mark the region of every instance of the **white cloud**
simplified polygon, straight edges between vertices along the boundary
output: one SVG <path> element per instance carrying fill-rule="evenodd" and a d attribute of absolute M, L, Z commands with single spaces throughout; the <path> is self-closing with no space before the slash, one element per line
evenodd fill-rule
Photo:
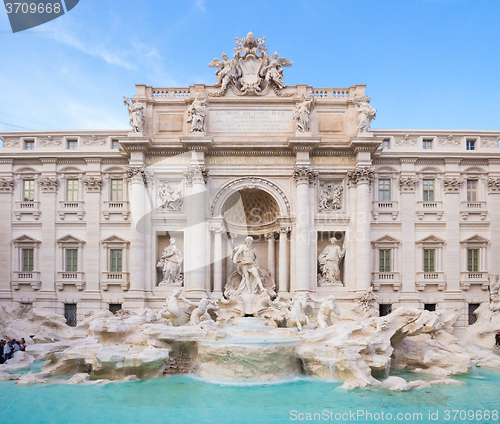
<path fill-rule="evenodd" d="M 195 4 L 196 6 L 201 12 L 205 12 L 205 6 L 206 0 L 195 0 Z"/>

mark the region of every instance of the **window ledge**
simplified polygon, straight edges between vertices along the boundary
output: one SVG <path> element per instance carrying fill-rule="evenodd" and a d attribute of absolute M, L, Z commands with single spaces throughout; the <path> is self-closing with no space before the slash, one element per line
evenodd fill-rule
<path fill-rule="evenodd" d="M 79 219 L 82 220 L 85 214 L 84 205 L 84 201 L 59 201 L 59 207 L 58 214 L 61 220 L 64 220 L 66 214 L 76 214 Z"/>
<path fill-rule="evenodd" d="M 59 291 L 63 290 L 65 285 L 74 285 L 80 292 L 84 289 L 86 284 L 85 279 L 85 273 L 80 271 L 70 272 L 65 272 L 67 271 L 61 272 L 57 272 L 56 286 Z"/>

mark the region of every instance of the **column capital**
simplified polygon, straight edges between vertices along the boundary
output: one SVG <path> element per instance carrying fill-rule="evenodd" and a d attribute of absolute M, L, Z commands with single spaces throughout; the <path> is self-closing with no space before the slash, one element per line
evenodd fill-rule
<path fill-rule="evenodd" d="M 142 183 L 146 185 L 148 181 L 148 177 L 145 166 L 141 165 L 142 166 L 127 166 L 126 168 L 126 172 L 127 178 L 131 184 Z"/>
<path fill-rule="evenodd" d="M 318 176 L 318 172 L 311 167 L 305 166 L 295 166 L 293 172 L 293 177 L 297 185 L 306 183 L 309 184 L 314 184 Z"/>
<path fill-rule="evenodd" d="M 499 194 L 500 192 L 500 177 L 494 177 L 496 178 L 490 177 L 488 180 L 488 190 L 490 194 Z"/>
<path fill-rule="evenodd" d="M 450 178 L 452 177 L 445 177 L 443 181 L 444 190 L 446 194 L 455 193 L 459 193 L 460 188 L 464 181 L 461 179 L 456 177 Z"/>
<path fill-rule="evenodd" d="M 187 168 L 183 174 L 188 184 L 198 183 L 202 183 L 207 184 L 209 176 L 209 171 L 206 166 L 202 165 L 203 166 L 192 166 Z"/>
<path fill-rule="evenodd" d="M 222 227 L 218 226 L 210 226 L 209 228 L 210 232 L 212 232 L 217 234 L 221 234 L 225 231 L 224 230 Z"/>
<path fill-rule="evenodd" d="M 264 235 L 267 241 L 273 240 L 274 242 L 275 236 L 276 233 L 273 231 L 274 232 L 269 232 Z"/>
<path fill-rule="evenodd" d="M 91 192 L 98 193 L 101 191 L 102 185 L 102 178 L 100 177 L 95 177 L 91 176 L 93 177 L 87 177 L 83 179 L 86 189 L 87 192 Z"/>
<path fill-rule="evenodd" d="M 292 230 L 291 226 L 283 226 L 281 227 L 277 230 L 277 231 L 282 234 L 290 233 Z"/>
<path fill-rule="evenodd" d="M 58 184 L 58 179 L 54 177 L 39 177 L 37 181 L 40 186 L 43 193 L 55 193 L 57 192 Z"/>
<path fill-rule="evenodd" d="M 0 178 L 0 193 L 7 193 L 11 194 L 13 193 L 14 183 L 14 179 L 12 178 Z"/>
<path fill-rule="evenodd" d="M 353 170 L 347 172 L 347 176 L 349 181 L 349 183 L 358 185 L 362 184 L 366 184 L 370 185 L 374 178 L 374 170 L 370 167 L 366 167 L 358 166 Z"/>
<path fill-rule="evenodd" d="M 400 191 L 403 193 L 411 193 L 415 192 L 416 186 L 418 182 L 417 178 L 413 177 L 400 177 L 399 183 L 400 187 Z"/>

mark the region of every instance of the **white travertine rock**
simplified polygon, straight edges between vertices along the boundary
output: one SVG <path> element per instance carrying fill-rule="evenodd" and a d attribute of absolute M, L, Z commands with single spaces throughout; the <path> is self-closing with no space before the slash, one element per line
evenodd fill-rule
<path fill-rule="evenodd" d="M 6 381 L 15 380 L 19 380 L 20 377 L 21 379 L 21 374 L 12 374 L 4 372 L 0 372 L 0 381 Z"/>
<path fill-rule="evenodd" d="M 67 384 L 80 384 L 88 381 L 92 378 L 91 377 L 89 374 L 85 373 L 78 373 L 74 375 L 67 381 Z"/>
<path fill-rule="evenodd" d="M 46 380 L 47 374 L 45 373 L 36 373 L 30 372 L 21 376 L 19 379 L 15 384 L 18 385 L 24 385 L 43 384 L 48 382 L 47 378 Z"/>
<path fill-rule="evenodd" d="M 33 356 L 32 356 L 26 352 L 18 351 L 14 353 L 12 358 L 3 364 L 0 365 L 0 372 L 16 371 L 19 370 L 29 369 L 31 364 L 34 360 Z"/>
<path fill-rule="evenodd" d="M 154 349 L 148 348 L 144 349 L 138 348 L 127 348 L 124 346 L 108 346 L 102 348 L 98 353 L 96 357 L 96 363 L 93 369 L 93 373 L 100 376 L 107 376 L 111 378 L 120 378 L 132 374 L 141 377 L 147 376 L 151 377 L 160 375 L 164 370 L 164 364 L 169 356 L 169 349 Z"/>

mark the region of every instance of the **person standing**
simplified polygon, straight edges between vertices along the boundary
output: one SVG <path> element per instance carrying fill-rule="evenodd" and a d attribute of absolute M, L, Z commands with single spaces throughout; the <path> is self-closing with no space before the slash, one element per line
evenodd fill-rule
<path fill-rule="evenodd" d="M 500 332 L 499 330 L 495 336 L 495 340 L 496 342 L 495 344 L 495 348 L 500 348 Z"/>
<path fill-rule="evenodd" d="M 6 342 L 4 346 L 3 352 L 4 360 L 5 362 L 10 359 L 11 355 L 11 351 L 12 351 L 11 347 L 11 343 L 10 342 Z"/>

